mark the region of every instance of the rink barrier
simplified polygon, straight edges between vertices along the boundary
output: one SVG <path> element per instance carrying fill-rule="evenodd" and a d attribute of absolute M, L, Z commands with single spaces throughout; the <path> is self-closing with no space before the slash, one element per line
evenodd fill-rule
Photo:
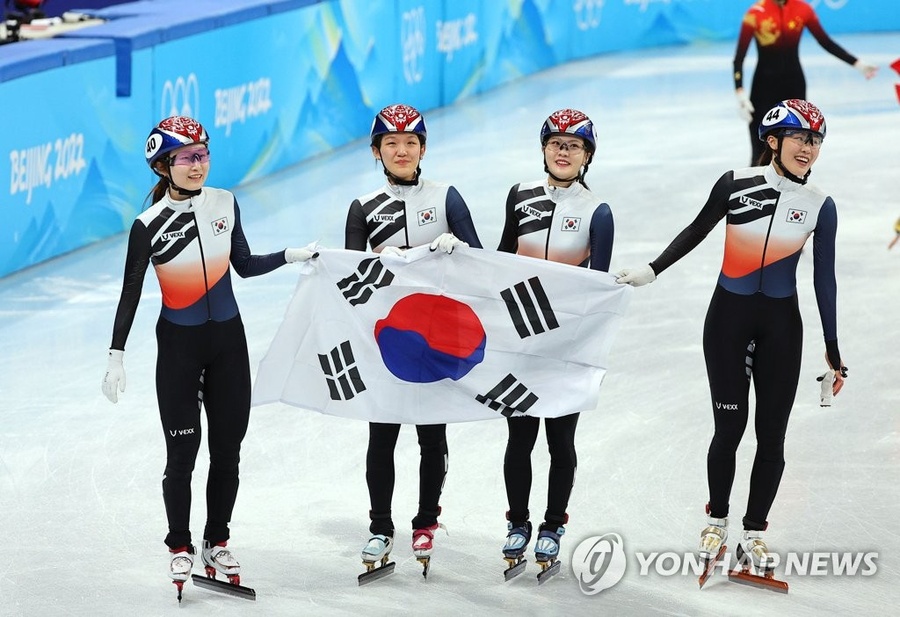
<path fill-rule="evenodd" d="M 215 159 L 209 184 L 232 187 L 273 173 L 367 135 L 374 112 L 388 104 L 404 100 L 426 111 L 452 104 L 552 66 L 604 53 L 659 46 L 734 39 L 745 7 L 716 0 L 510 0 L 494 2 L 475 0 L 190 0 L 142 0 L 84 12 L 107 23 L 66 32 L 55 38 L 0 45 L 0 114 L 6 121 L 0 177 L 9 179 L 9 189 L 0 202 L 3 218 L 0 257 L 0 277 L 124 231 L 143 207 L 146 194 L 155 181 L 141 154 L 149 128 L 163 117 L 178 113 L 199 117 L 208 130 Z M 892 0 L 820 0 L 816 8 L 829 33 L 900 30 L 900 16 Z"/>

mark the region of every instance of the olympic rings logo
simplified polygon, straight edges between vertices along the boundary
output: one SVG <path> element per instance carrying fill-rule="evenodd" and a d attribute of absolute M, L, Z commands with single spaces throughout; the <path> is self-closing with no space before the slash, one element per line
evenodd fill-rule
<path fill-rule="evenodd" d="M 575 19 L 578 28 L 583 31 L 593 29 L 599 27 L 604 0 L 576 0 L 573 5 L 573 10 L 576 15 Z"/>
<path fill-rule="evenodd" d="M 400 42 L 402 51 L 404 75 L 407 83 L 412 84 L 419 82 L 423 79 L 424 71 L 422 60 L 424 56 L 426 47 L 426 20 L 424 6 L 403 13 L 401 27 L 401 38 Z"/>
<path fill-rule="evenodd" d="M 175 81 L 167 80 L 163 87 L 161 102 L 161 118 L 178 115 L 199 118 L 199 87 L 196 75 L 192 72 L 186 79 L 180 76 Z"/>

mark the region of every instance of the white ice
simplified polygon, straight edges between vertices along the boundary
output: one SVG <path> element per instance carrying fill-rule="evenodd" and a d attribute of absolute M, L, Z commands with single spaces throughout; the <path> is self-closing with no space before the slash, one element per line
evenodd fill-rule
<path fill-rule="evenodd" d="M 255 604 L 186 585 L 184 605 L 193 615 L 445 615 L 484 614 L 539 615 L 751 615 L 896 614 L 900 568 L 900 431 L 897 365 L 900 248 L 887 250 L 899 212 L 900 111 L 889 66 L 900 48 L 900 34 L 839 36 L 845 47 L 883 67 L 872 82 L 806 40 L 803 51 L 810 98 L 826 112 L 829 133 L 811 180 L 833 196 L 839 208 L 838 265 L 840 342 L 851 376 L 833 408 L 819 408 L 816 376 L 825 369 L 808 252 L 798 274 L 806 334 L 801 382 L 785 445 L 787 465 L 766 538 L 778 552 L 879 552 L 874 576 L 792 576 L 788 596 L 733 584 L 719 573 L 700 591 L 694 576 L 641 575 L 635 553 L 694 551 L 706 502 L 705 455 L 713 427 L 701 347 L 702 321 L 721 261 L 722 227 L 651 286 L 636 290 L 630 314 L 617 338 L 598 409 L 582 414 L 577 437 L 579 463 L 559 576 L 538 588 L 534 569 L 506 584 L 501 577 L 506 501 L 501 471 L 506 429 L 502 420 L 449 426 L 450 467 L 442 502 L 448 534 L 438 533 L 430 578 L 424 581 L 404 536 L 416 508 L 418 455 L 413 428 L 404 427 L 398 444 L 394 518 L 398 526 L 397 569 L 390 578 L 358 588 L 359 552 L 367 539 L 368 501 L 364 477 L 367 425 L 275 404 L 255 408 L 243 449 L 240 492 L 233 520 L 231 545 L 243 566 L 243 581 L 259 593 Z M 165 454 L 154 391 L 155 325 L 160 294 L 152 273 L 126 349 L 127 390 L 113 407 L 99 389 L 120 285 L 126 239 L 123 235 L 0 280 L 0 522 L 0 615 L 164 615 L 176 610 L 175 589 L 167 578 L 166 525 L 160 486 Z M 469 204 L 483 242 L 492 249 L 499 239 L 504 199 L 511 184 L 543 175 L 537 133 L 548 112 L 567 105 L 588 111 L 599 129 L 599 150 L 586 180 L 613 208 L 617 226 L 612 270 L 648 262 L 695 216 L 720 173 L 748 163 L 747 131 L 738 118 L 730 82 L 732 42 L 605 56 L 555 68 L 428 115 L 429 143 L 424 175 L 455 184 Z M 257 253 L 316 241 L 340 248 L 348 203 L 383 181 L 363 139 L 347 147 L 236 190 L 248 238 Z M 235 281 L 255 371 L 281 319 L 297 276 L 289 265 L 265 277 Z M 621 535 L 630 564 L 621 583 L 593 597 L 581 592 L 569 559 L 580 540 L 611 532 Z M 732 502 L 733 536 L 740 528 L 754 446 L 751 424 L 741 447 Z M 542 435 L 533 457 L 536 477 L 531 506 L 536 519 L 544 512 L 548 458 Z M 203 532 L 205 448 L 194 478 L 193 533 Z"/>

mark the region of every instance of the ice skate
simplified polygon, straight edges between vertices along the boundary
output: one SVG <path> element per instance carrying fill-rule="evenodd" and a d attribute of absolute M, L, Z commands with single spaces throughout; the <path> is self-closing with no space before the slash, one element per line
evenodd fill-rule
<path fill-rule="evenodd" d="M 184 582 L 190 577 L 193 564 L 193 558 L 195 551 L 194 546 L 185 546 L 170 550 L 171 557 L 169 575 L 173 582 L 177 588 L 177 599 L 181 603 Z"/>
<path fill-rule="evenodd" d="M 233 584 L 240 584 L 240 565 L 226 546 L 225 542 L 219 543 L 211 546 L 208 541 L 204 540 L 201 555 L 202 560 L 204 564 L 207 577 L 215 580 L 217 573 L 221 573 Z"/>
<path fill-rule="evenodd" d="M 788 583 L 774 578 L 774 569 L 775 561 L 761 537 L 761 532 L 754 530 L 744 530 L 736 552 L 736 556 L 741 568 L 729 572 L 729 580 L 740 583 L 765 588 L 782 593 L 788 593 Z"/>
<path fill-rule="evenodd" d="M 363 564 L 366 568 L 366 571 L 358 576 L 358 583 L 361 585 L 377 580 L 393 572 L 395 567 L 395 562 L 389 562 L 389 556 L 393 546 L 393 540 L 391 536 L 382 534 L 377 534 L 372 536 L 362 551 L 361 554 Z"/>
<path fill-rule="evenodd" d="M 701 532 L 701 536 L 699 554 L 703 562 L 704 567 L 704 571 L 699 578 L 699 585 L 701 589 L 711 574 L 715 565 L 722 557 L 725 554 L 726 548 L 725 542 L 728 534 L 727 530 L 728 518 L 716 518 L 710 516 L 708 519 L 708 525 Z"/>
<path fill-rule="evenodd" d="M 527 560 L 523 557 L 532 534 L 532 525 L 530 521 L 527 521 L 520 526 L 513 526 L 512 522 L 508 522 L 508 533 L 505 544 L 502 550 L 509 567 L 504 572 L 504 577 L 507 581 L 522 573 L 527 565 Z"/>
<path fill-rule="evenodd" d="M 256 599 L 256 590 L 240 585 L 240 565 L 231 553 L 226 547 L 227 543 L 223 542 L 211 545 L 208 541 L 204 540 L 201 552 L 201 558 L 205 568 L 205 576 L 193 575 L 192 580 L 195 585 L 211 590 L 252 600 Z M 217 580 L 216 577 L 220 573 L 228 580 Z"/>
<path fill-rule="evenodd" d="M 423 566 L 423 577 L 427 577 L 429 571 L 431 554 L 433 550 L 434 531 L 444 526 L 436 522 L 434 525 L 414 530 L 412 536 L 412 546 L 413 552 L 416 558 Z"/>
<path fill-rule="evenodd" d="M 562 525 L 556 526 L 544 523 L 541 527 L 535 547 L 535 559 L 537 564 L 541 567 L 541 571 L 537 576 L 540 585 L 541 584 L 559 572 L 561 564 L 558 560 L 560 545 L 560 537 L 565 533 L 565 529 Z"/>

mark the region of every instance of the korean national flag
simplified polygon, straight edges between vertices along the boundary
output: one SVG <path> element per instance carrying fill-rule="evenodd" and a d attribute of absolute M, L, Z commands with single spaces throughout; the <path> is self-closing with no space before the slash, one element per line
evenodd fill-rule
<path fill-rule="evenodd" d="M 298 284 L 283 321 L 258 371 L 252 397 L 254 405 L 281 401 L 290 405 L 338 416 L 388 423 L 433 424 L 519 416 L 555 417 L 595 409 L 613 339 L 633 289 L 619 284 L 607 273 L 511 254 L 458 246 L 450 255 L 424 246 L 406 251 L 403 256 L 325 249 L 301 267 Z"/>

